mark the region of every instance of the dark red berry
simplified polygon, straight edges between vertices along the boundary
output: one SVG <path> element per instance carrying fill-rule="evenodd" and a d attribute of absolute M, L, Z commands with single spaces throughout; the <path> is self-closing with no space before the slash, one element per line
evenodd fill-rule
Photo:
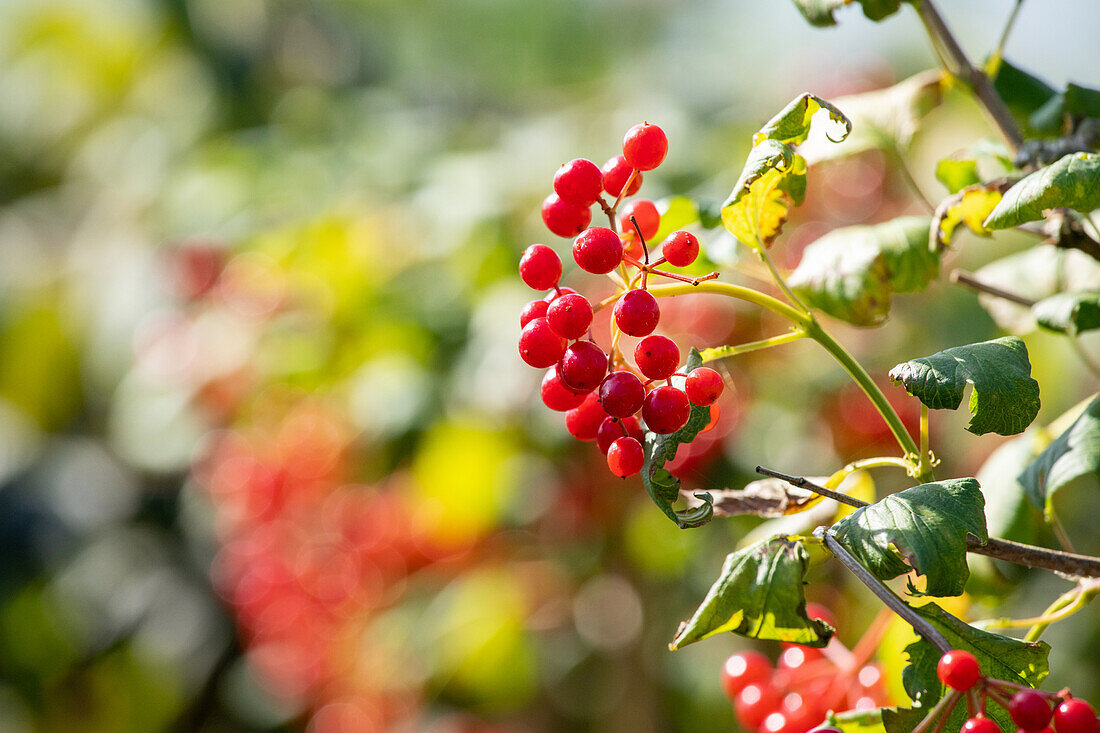
<path fill-rule="evenodd" d="M 558 282 L 562 273 L 562 263 L 556 252 L 548 246 L 541 244 L 532 244 L 524 251 L 519 264 L 519 272 L 522 280 L 533 289 L 543 291 L 554 287 Z"/>
<path fill-rule="evenodd" d="M 616 303 L 613 313 L 616 324 L 621 331 L 628 335 L 638 337 L 646 336 L 652 333 L 659 321 L 660 315 L 660 309 L 656 298 L 646 290 L 638 289 L 628 290 Z"/>
<path fill-rule="evenodd" d="M 578 393 L 586 393 L 595 390 L 601 383 L 607 371 L 608 362 L 606 353 L 595 344 L 589 341 L 576 341 L 567 348 L 561 358 L 559 368 L 559 374 L 565 386 Z"/>
<path fill-rule="evenodd" d="M 761 684 L 769 680 L 773 672 L 772 664 L 765 655 L 755 651 L 748 651 L 734 654 L 728 658 L 723 666 L 721 676 L 721 685 L 727 697 L 732 701 L 736 700 L 737 696 L 743 688 L 750 684 Z"/>
<path fill-rule="evenodd" d="M 644 387 L 638 377 L 628 371 L 614 371 L 606 376 L 600 386 L 599 395 L 602 406 L 609 415 L 625 418 L 638 412 L 641 408 L 646 395 Z"/>
<path fill-rule="evenodd" d="M 587 207 L 564 201 L 556 194 L 551 194 L 543 201 L 541 209 L 543 221 L 552 233 L 562 237 L 574 237 L 585 229 L 591 221 L 591 211 Z"/>
<path fill-rule="evenodd" d="M 763 683 L 746 685 L 739 694 L 734 706 L 736 720 L 744 731 L 757 731 L 767 716 L 776 710 L 781 700 L 780 694 L 769 685 Z"/>
<path fill-rule="evenodd" d="M 980 676 L 980 669 L 978 661 L 971 653 L 960 650 L 952 650 L 941 657 L 937 667 L 937 674 L 942 683 L 954 690 L 961 691 L 967 691 L 976 684 Z"/>
<path fill-rule="evenodd" d="M 603 180 L 603 188 L 609 195 L 618 197 L 633 170 L 622 155 L 617 155 L 607 161 L 602 168 Z M 632 196 L 638 191 L 642 183 L 642 175 L 639 171 L 635 176 L 625 196 Z"/>
<path fill-rule="evenodd" d="M 544 300 L 549 304 L 555 300 L 563 296 L 577 293 L 574 289 L 567 287 L 561 287 L 552 291 L 545 296 Z"/>
<path fill-rule="evenodd" d="M 586 207 L 594 203 L 600 195 L 603 189 L 603 175 L 601 170 L 590 160 L 578 158 L 562 165 L 555 174 L 553 182 L 554 190 L 561 200 Z"/>
<path fill-rule="evenodd" d="M 520 318 L 520 324 L 521 328 L 525 326 L 533 319 L 546 316 L 549 304 L 544 298 L 527 303 L 521 311 Z"/>
<path fill-rule="evenodd" d="M 608 467 L 614 475 L 623 478 L 636 474 L 640 471 L 644 463 L 644 452 L 639 441 L 632 437 L 621 437 L 613 441 L 608 450 L 607 455 Z"/>
<path fill-rule="evenodd" d="M 584 399 L 584 395 L 573 392 L 562 384 L 557 368 L 547 369 L 542 381 L 540 391 L 543 403 L 552 410 L 563 412 L 570 410 L 580 405 Z"/>
<path fill-rule="evenodd" d="M 636 345 L 634 353 L 635 362 L 646 377 L 652 379 L 667 379 L 675 373 L 680 359 L 679 350 L 674 341 L 664 335 L 651 335 L 644 338 Z"/>
<path fill-rule="evenodd" d="M 575 239 L 572 250 L 574 259 L 581 268 L 588 272 L 595 274 L 605 274 L 611 272 L 621 263 L 623 255 L 622 243 L 618 235 L 610 229 L 605 227 L 593 227 L 584 231 Z"/>
<path fill-rule="evenodd" d="M 519 351 L 522 358 L 528 365 L 538 368 L 544 368 L 552 366 L 561 359 L 566 349 L 566 340 L 557 335 L 550 327 L 545 317 L 532 319 L 522 330 L 519 339 Z"/>
<path fill-rule="evenodd" d="M 580 405 L 566 413 L 566 428 L 571 435 L 580 441 L 591 441 L 596 439 L 600 425 L 607 417 L 594 393 L 588 393 Z"/>
<path fill-rule="evenodd" d="M 724 388 L 724 383 L 721 376 L 715 370 L 705 367 L 698 367 L 687 374 L 685 382 L 685 392 L 692 403 L 701 406 L 711 406 L 721 395 Z"/>
<path fill-rule="evenodd" d="M 1097 715 L 1093 707 L 1086 701 L 1079 698 L 1070 698 L 1060 703 L 1053 714 L 1054 728 L 1060 733 L 1094 733 L 1097 729 Z"/>
<path fill-rule="evenodd" d="M 601 424 L 596 439 L 600 451 L 605 454 L 613 441 L 620 437 L 626 436 L 633 437 L 642 443 L 644 436 L 644 432 L 637 417 L 632 416 L 624 418 L 607 417 Z"/>
<path fill-rule="evenodd" d="M 642 417 L 649 429 L 656 433 L 663 434 L 674 433 L 685 425 L 690 415 L 690 405 L 686 396 L 681 390 L 670 386 L 660 386 L 655 389 L 645 398 L 642 409 Z"/>
<path fill-rule="evenodd" d="M 685 267 L 691 265 L 699 255 L 699 242 L 696 236 L 682 229 L 669 235 L 663 242 L 661 248 L 661 253 L 671 265 L 678 267 Z"/>
<path fill-rule="evenodd" d="M 963 725 L 961 729 L 961 733 L 1003 733 L 999 725 L 991 719 L 979 714 L 978 716 L 968 719 Z"/>
<path fill-rule="evenodd" d="M 660 216 L 653 202 L 645 199 L 637 199 L 628 203 L 623 209 L 619 217 L 619 223 L 620 229 L 624 234 L 636 236 L 635 231 L 630 219 L 634 216 L 643 238 L 647 241 L 656 235 L 660 226 Z"/>
<path fill-rule="evenodd" d="M 651 170 L 659 166 L 664 159 L 668 148 L 667 138 L 663 130 L 656 125 L 648 123 L 633 126 L 626 134 L 623 141 L 623 155 L 627 163 L 637 170 L 644 171 Z"/>
<path fill-rule="evenodd" d="M 1008 710 L 1013 721 L 1022 729 L 1026 731 L 1038 731 L 1050 724 L 1052 717 L 1053 711 L 1049 702 L 1044 696 L 1032 690 L 1021 690 L 1010 701 Z"/>
<path fill-rule="evenodd" d="M 582 295 L 571 293 L 557 298 L 549 305 L 546 317 L 551 328 L 561 336 L 567 339 L 578 339 L 588 331 L 593 318 L 593 310 L 589 301 Z"/>

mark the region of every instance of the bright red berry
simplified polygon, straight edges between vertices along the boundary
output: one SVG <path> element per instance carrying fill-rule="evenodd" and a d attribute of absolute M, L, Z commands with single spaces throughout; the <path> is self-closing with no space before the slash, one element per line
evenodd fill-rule
<path fill-rule="evenodd" d="M 784 644 L 784 648 L 780 655 L 777 665 L 778 668 L 788 670 L 798 669 L 809 663 L 820 659 L 824 656 L 821 650 L 817 648 L 793 644 Z"/>
<path fill-rule="evenodd" d="M 607 417 L 594 393 L 588 393 L 579 407 L 569 410 L 566 414 L 566 428 L 571 435 L 580 441 L 592 441 L 596 439 L 601 424 Z"/>
<path fill-rule="evenodd" d="M 731 701 L 735 700 L 740 691 L 749 684 L 761 684 L 769 680 L 773 672 L 772 664 L 766 656 L 756 651 L 747 651 L 731 655 L 726 661 L 722 668 L 721 681 L 722 687 L 726 695 Z"/>
<path fill-rule="evenodd" d="M 780 710 L 785 719 L 786 730 L 792 733 L 801 733 L 807 731 L 824 718 L 825 712 L 813 700 L 817 698 L 806 697 L 797 692 L 791 692 L 784 696 L 781 703 Z"/>
<path fill-rule="evenodd" d="M 952 650 L 941 657 L 937 667 L 937 673 L 941 682 L 952 689 L 959 691 L 967 691 L 976 684 L 980 676 L 980 669 L 978 661 L 971 653 L 960 650 Z"/>
<path fill-rule="evenodd" d="M 610 471 L 618 477 L 623 478 L 636 474 L 640 471 L 644 463 L 644 452 L 639 441 L 632 437 L 621 437 L 614 440 L 607 451 L 607 461 Z"/>
<path fill-rule="evenodd" d="M 603 227 L 593 227 L 584 231 L 575 239 L 572 250 L 574 259 L 581 268 L 588 272 L 595 274 L 605 274 L 611 272 L 622 262 L 623 252 L 622 242 L 617 234 L 609 228 Z"/>
<path fill-rule="evenodd" d="M 626 133 L 623 142 L 623 155 L 627 163 L 637 170 L 644 171 L 651 170 L 659 166 L 664 159 L 668 148 L 668 143 L 666 135 L 660 127 L 647 122 L 633 127 Z"/>
<path fill-rule="evenodd" d="M 613 441 L 617 438 L 627 436 L 636 438 L 640 443 L 643 439 L 644 435 L 640 422 L 637 417 L 632 416 L 624 418 L 607 417 L 601 424 L 598 431 L 596 441 L 601 452 L 605 454 Z"/>
<path fill-rule="evenodd" d="M 618 197 L 633 170 L 622 155 L 617 155 L 607 161 L 602 168 L 603 182 L 603 188 L 609 195 Z M 635 176 L 624 196 L 632 196 L 638 191 L 642 183 L 642 175 L 639 171 Z"/>
<path fill-rule="evenodd" d="M 978 716 L 968 719 L 963 725 L 961 729 L 961 733 L 1003 733 L 999 725 L 991 719 L 979 714 Z"/>
<path fill-rule="evenodd" d="M 645 199 L 637 199 L 628 203 L 623 209 L 619 216 L 620 231 L 627 235 L 632 235 L 636 236 L 631 217 L 636 220 L 643 238 L 647 241 L 654 237 L 660 228 L 660 216 L 653 202 Z"/>
<path fill-rule="evenodd" d="M 552 288 L 556 285 L 562 273 L 562 263 L 556 252 L 548 246 L 541 244 L 532 244 L 524 251 L 519 264 L 519 272 L 522 280 L 533 289 L 542 291 Z"/>
<path fill-rule="evenodd" d="M 669 235 L 663 242 L 661 248 L 661 253 L 671 265 L 678 267 L 685 267 L 691 265 L 699 255 L 699 242 L 696 236 L 684 230 L 679 230 Z"/>
<path fill-rule="evenodd" d="M 690 405 L 686 396 L 681 390 L 670 386 L 659 386 L 646 396 L 642 408 L 642 417 L 649 429 L 656 433 L 663 434 L 674 433 L 685 425 L 690 415 Z"/>
<path fill-rule="evenodd" d="M 701 406 L 711 406 L 721 395 L 724 388 L 724 383 L 721 376 L 715 370 L 705 367 L 699 367 L 688 373 L 685 382 L 685 392 L 692 403 Z"/>
<path fill-rule="evenodd" d="M 779 693 L 766 684 L 751 684 L 744 687 L 738 695 L 735 705 L 735 716 L 739 725 L 746 731 L 756 731 L 768 715 L 775 711 L 779 705 L 781 699 Z"/>
<path fill-rule="evenodd" d="M 638 289 L 633 289 L 628 291 L 616 302 L 613 313 L 616 324 L 621 331 L 628 335 L 638 337 L 646 336 L 653 332 L 659 321 L 660 315 L 660 309 L 656 298 L 646 290 Z"/>
<path fill-rule="evenodd" d="M 520 324 L 521 328 L 525 326 L 533 319 L 546 316 L 549 304 L 546 300 L 541 299 L 532 301 L 525 305 L 520 314 Z"/>
<path fill-rule="evenodd" d="M 594 203 L 600 195 L 603 189 L 603 175 L 601 170 L 590 160 L 578 158 L 562 165 L 555 174 L 553 182 L 554 190 L 561 200 L 586 207 Z"/>
<path fill-rule="evenodd" d="M 1070 698 L 1060 703 L 1053 714 L 1054 728 L 1060 733 L 1095 733 L 1098 725 L 1096 711 L 1087 701 L 1077 698 Z"/>
<path fill-rule="evenodd" d="M 591 211 L 587 207 L 564 201 L 556 194 L 550 194 L 542 203 L 541 210 L 543 221 L 551 232 L 562 237 L 574 237 L 585 229 L 591 221 Z"/>
<path fill-rule="evenodd" d="M 565 387 L 579 393 L 589 393 L 599 386 L 607 372 L 608 359 L 606 353 L 595 344 L 589 341 L 576 341 L 565 350 L 559 364 L 559 375 Z"/>
<path fill-rule="evenodd" d="M 642 382 L 632 372 L 619 370 L 612 372 L 605 377 L 599 388 L 599 395 L 602 406 L 606 412 L 614 417 L 628 417 L 638 412 L 641 408 L 646 395 Z"/>
<path fill-rule="evenodd" d="M 1021 690 L 1011 699 L 1008 708 L 1012 720 L 1022 729 L 1026 731 L 1038 731 L 1049 725 L 1052 719 L 1053 711 L 1049 702 L 1043 695 L 1032 690 Z"/>
<path fill-rule="evenodd" d="M 673 340 L 663 335 L 650 335 L 639 341 L 635 348 L 634 355 L 635 361 L 639 368 L 646 377 L 652 379 L 668 379 L 675 373 L 680 359 L 679 349 Z"/>
<path fill-rule="evenodd" d="M 584 395 L 576 393 L 562 384 L 557 368 L 547 369 L 542 381 L 540 391 L 543 403 L 549 408 L 556 411 L 564 412 L 577 407 L 584 401 Z"/>
<path fill-rule="evenodd" d="M 579 338 L 587 332 L 593 319 L 593 310 L 589 301 L 582 295 L 572 293 L 557 298 L 549 305 L 546 317 L 551 328 L 562 337 L 570 340 Z"/>
<path fill-rule="evenodd" d="M 550 327 L 545 317 L 532 319 L 522 330 L 519 339 L 519 352 L 524 361 L 530 366 L 538 368 L 544 368 L 552 366 L 561 359 L 566 349 L 566 340 L 557 335 Z"/>

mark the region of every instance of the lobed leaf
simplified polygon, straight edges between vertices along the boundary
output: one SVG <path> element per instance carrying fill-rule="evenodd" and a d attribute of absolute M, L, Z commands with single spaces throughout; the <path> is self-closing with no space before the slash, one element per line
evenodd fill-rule
<path fill-rule="evenodd" d="M 1025 177 L 1009 189 L 983 224 L 987 229 L 1003 229 L 1017 226 L 1027 222 L 1042 219 L 1044 211 L 1055 208 L 1071 208 L 1086 214 L 1100 206 L 1100 154 L 1090 153 L 1074 153 L 1065 156 L 1054 163 Z"/>
<path fill-rule="evenodd" d="M 833 15 L 834 11 L 839 8 L 857 1 L 861 5 L 864 15 L 869 19 L 878 21 L 896 12 L 900 6 L 900 0 L 794 0 L 795 5 L 810 24 L 819 27 L 826 27 L 836 25 L 836 21 Z"/>
<path fill-rule="evenodd" d="M 1031 309 L 1039 325 L 1049 330 L 1072 335 L 1100 328 L 1100 291 L 1085 291 L 1060 293 L 1044 299 L 1034 304 Z"/>
<path fill-rule="evenodd" d="M 835 631 L 825 622 L 807 617 L 803 587 L 809 556 L 802 541 L 780 535 L 726 556 L 720 575 L 690 620 L 681 624 L 669 648 L 674 650 L 716 634 L 727 631 L 751 638 L 782 641 L 824 648 Z"/>
<path fill-rule="evenodd" d="M 1092 476 L 1100 481 L 1100 395 L 1092 400 L 1076 420 L 1038 455 L 1019 476 L 1019 480 L 1026 491 L 1029 499 L 1049 517 L 1052 510 L 1052 500 L 1056 492 L 1080 478 Z"/>
<path fill-rule="evenodd" d="M 933 215 L 930 237 L 930 247 L 941 253 L 948 248 L 958 226 L 963 223 L 976 235 L 986 237 L 990 236 L 990 231 L 982 224 L 1002 199 L 1003 192 L 1011 185 L 1007 178 L 989 183 L 970 185 L 943 200 L 937 207 Z"/>
<path fill-rule="evenodd" d="M 926 593 L 935 596 L 953 596 L 962 594 L 969 574 L 966 558 L 968 533 L 987 539 L 983 496 L 977 481 L 971 477 L 923 484 L 886 497 L 878 502 L 857 510 L 834 525 L 829 532 L 877 577 L 884 580 L 908 573 L 911 568 L 927 579 Z"/>
<path fill-rule="evenodd" d="M 961 403 L 966 385 L 972 383 L 973 389 L 968 407 L 972 417 L 966 429 L 979 436 L 992 431 L 1002 435 L 1012 435 L 1022 432 L 1034 419 L 1040 407 L 1039 385 L 1030 375 L 1031 368 L 1026 346 L 1018 337 L 1005 337 L 989 341 L 951 348 L 926 357 L 914 359 L 894 367 L 888 374 L 894 382 L 903 384 L 907 392 L 932 409 L 957 409 Z"/>

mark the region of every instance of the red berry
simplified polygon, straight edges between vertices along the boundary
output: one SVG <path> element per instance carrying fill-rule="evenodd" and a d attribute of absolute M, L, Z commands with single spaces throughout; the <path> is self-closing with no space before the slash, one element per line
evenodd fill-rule
<path fill-rule="evenodd" d="M 566 413 L 566 428 L 571 435 L 580 441 L 591 441 L 596 439 L 601 423 L 608 417 L 600 405 L 594 393 L 588 393 L 580 405 Z"/>
<path fill-rule="evenodd" d="M 564 201 L 556 194 L 550 194 L 542 203 L 541 210 L 543 221 L 552 233 L 562 237 L 574 237 L 585 229 L 591 221 L 591 211 L 586 207 Z"/>
<path fill-rule="evenodd" d="M 520 324 L 521 328 L 527 325 L 530 321 L 540 317 L 546 316 L 549 304 L 546 300 L 540 299 L 532 301 L 525 305 L 520 314 Z"/>
<path fill-rule="evenodd" d="M 669 235 L 663 242 L 661 248 L 661 253 L 671 265 L 678 267 L 685 267 L 691 265 L 699 255 L 699 242 L 696 236 L 682 229 Z"/>
<path fill-rule="evenodd" d="M 821 709 L 810 699 L 797 692 L 791 692 L 783 697 L 780 710 L 784 717 L 787 726 L 786 730 L 792 731 L 792 733 L 801 733 L 811 728 L 825 717 L 825 711 Z"/>
<path fill-rule="evenodd" d="M 603 182 L 603 188 L 609 195 L 618 197 L 633 170 L 622 155 L 617 155 L 607 161 L 602 168 Z M 632 196 L 638 191 L 642 183 L 642 175 L 639 171 L 635 176 L 625 196 Z"/>
<path fill-rule="evenodd" d="M 728 658 L 722 668 L 721 681 L 722 687 L 726 695 L 731 701 L 735 700 L 739 692 L 749 684 L 761 684 L 767 681 L 771 676 L 773 671 L 772 664 L 765 655 L 755 651 L 748 651 L 734 654 Z"/>
<path fill-rule="evenodd" d="M 584 399 L 584 395 L 575 393 L 563 385 L 556 368 L 547 369 L 542 381 L 540 391 L 543 403 L 552 410 L 563 412 L 570 410 L 580 405 Z"/>
<path fill-rule="evenodd" d="M 641 408 L 646 395 L 645 389 L 640 380 L 632 372 L 619 370 L 608 374 L 603 380 L 599 389 L 599 395 L 602 406 L 607 413 L 615 417 L 628 417 L 638 412 Z"/>
<path fill-rule="evenodd" d="M 1053 713 L 1051 706 L 1044 696 L 1032 690 L 1021 690 L 1010 701 L 1008 710 L 1013 721 L 1022 729 L 1026 731 L 1038 731 L 1050 724 Z"/>
<path fill-rule="evenodd" d="M 635 361 L 639 368 L 646 377 L 652 379 L 668 379 L 675 373 L 680 359 L 679 350 L 674 341 L 664 335 L 650 335 L 641 340 L 635 347 L 634 355 Z"/>
<path fill-rule="evenodd" d="M 817 603 L 809 602 L 806 607 L 806 611 L 809 618 L 823 621 L 833 628 L 837 628 L 837 623 L 835 615 L 826 607 Z M 689 374 L 689 380 L 691 375 L 701 371 L 706 368 L 701 368 L 695 370 Z M 687 389 L 689 399 L 691 399 L 691 390 Z"/>
<path fill-rule="evenodd" d="M 794 721 L 789 719 L 787 714 L 777 711 L 769 714 L 761 724 L 758 729 L 759 733 L 804 733 L 805 728 L 799 728 Z"/>
<path fill-rule="evenodd" d="M 605 274 L 611 272 L 622 262 L 623 252 L 622 242 L 617 234 L 609 228 L 603 227 L 593 227 L 586 230 L 575 239 L 572 250 L 574 259 L 581 268 L 588 272 L 595 274 Z"/>
<path fill-rule="evenodd" d="M 564 296 L 577 293 L 574 289 L 567 287 L 560 287 L 547 294 L 544 298 L 548 305 L 557 299 Z"/>
<path fill-rule="evenodd" d="M 636 235 L 632 222 L 631 217 L 635 218 L 643 238 L 647 241 L 656 235 L 660 226 L 660 216 L 653 202 L 645 199 L 637 199 L 628 203 L 623 209 L 619 216 L 619 222 L 620 230 L 626 235 Z"/>
<path fill-rule="evenodd" d="M 1053 713 L 1054 726 L 1058 733 L 1094 733 L 1097 729 L 1097 716 L 1095 710 L 1087 701 L 1077 698 L 1069 698 L 1061 703 Z"/>
<path fill-rule="evenodd" d="M 615 475 L 621 478 L 625 478 L 639 472 L 644 465 L 644 452 L 639 441 L 632 437 L 621 437 L 614 440 L 607 451 L 607 461 L 610 471 Z"/>
<path fill-rule="evenodd" d="M 616 303 L 613 313 L 616 324 L 621 331 L 628 335 L 638 337 L 646 336 L 653 332 L 660 318 L 660 309 L 656 298 L 646 290 L 638 289 L 628 290 Z"/>
<path fill-rule="evenodd" d="M 767 716 L 776 710 L 780 703 L 780 695 L 767 684 L 751 684 L 744 687 L 738 695 L 735 705 L 735 715 L 738 723 L 745 731 L 756 731 Z"/>
<path fill-rule="evenodd" d="M 801 645 L 791 644 L 785 644 L 777 664 L 778 669 L 792 670 L 800 668 L 809 663 L 820 659 L 824 656 L 820 649 Z"/>
<path fill-rule="evenodd" d="M 571 203 L 587 207 L 595 202 L 603 190 L 603 175 L 601 170 L 590 160 L 578 158 L 562 165 L 555 174 L 553 182 L 554 190 L 561 200 Z"/>
<path fill-rule="evenodd" d="M 999 725 L 991 719 L 979 714 L 978 716 L 968 719 L 963 725 L 961 729 L 961 733 L 1003 733 Z"/>
<path fill-rule="evenodd" d="M 596 441 L 601 452 L 605 454 L 613 441 L 617 438 L 627 436 L 632 437 L 642 442 L 644 435 L 639 419 L 634 416 L 623 418 L 606 417 L 598 429 Z"/>
<path fill-rule="evenodd" d="M 562 273 L 562 263 L 556 252 L 548 246 L 541 244 L 532 244 L 524 251 L 519 264 L 519 272 L 522 280 L 533 289 L 542 291 L 552 288 L 556 285 Z"/>
<path fill-rule="evenodd" d="M 937 673 L 941 682 L 952 689 L 959 691 L 967 691 L 976 684 L 980 676 L 980 669 L 978 661 L 971 653 L 960 650 L 952 650 L 941 657 L 937 667 Z"/>
<path fill-rule="evenodd" d="M 710 407 L 710 419 L 706 426 L 699 433 L 705 433 L 713 429 L 720 418 L 721 412 L 719 405 L 715 404 Z"/>
<path fill-rule="evenodd" d="M 724 386 L 722 378 L 715 370 L 705 367 L 700 367 L 693 370 L 686 376 L 685 390 L 691 403 L 701 406 L 709 406 L 715 403 L 722 393 Z"/>
<path fill-rule="evenodd" d="M 589 341 L 576 341 L 565 350 L 559 365 L 559 374 L 564 385 L 575 392 L 582 393 L 591 392 L 599 386 L 607 372 L 608 359 L 606 353 L 595 344 Z"/>
<path fill-rule="evenodd" d="M 642 417 L 649 429 L 660 434 L 667 434 L 674 433 L 685 425 L 690 415 L 690 405 L 686 396 L 681 390 L 670 386 L 660 386 L 653 390 L 645 399 L 642 409 Z"/>
<path fill-rule="evenodd" d="M 545 368 L 553 365 L 561 359 L 566 349 L 566 341 L 554 332 L 550 327 L 545 317 L 540 317 L 532 320 L 522 329 L 519 339 L 519 352 L 524 361 L 529 365 L 538 368 Z"/>
<path fill-rule="evenodd" d="M 661 128 L 648 122 L 632 127 L 626 134 L 623 141 L 623 155 L 627 163 L 637 170 L 644 171 L 651 170 L 659 166 L 664 159 L 668 148 L 667 137 Z"/>
<path fill-rule="evenodd" d="M 579 338 L 587 332 L 593 319 L 593 310 L 589 301 L 582 295 L 571 293 L 557 298 L 549 305 L 546 317 L 551 328 L 562 337 L 570 340 Z"/>

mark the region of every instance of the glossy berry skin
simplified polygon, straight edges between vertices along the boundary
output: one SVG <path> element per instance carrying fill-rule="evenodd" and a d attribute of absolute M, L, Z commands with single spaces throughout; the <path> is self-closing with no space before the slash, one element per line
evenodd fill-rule
<path fill-rule="evenodd" d="M 546 300 L 541 299 L 532 301 L 525 305 L 520 314 L 520 324 L 521 328 L 527 325 L 530 321 L 540 317 L 545 317 L 549 306 L 549 304 Z"/>
<path fill-rule="evenodd" d="M 766 656 L 757 651 L 747 651 L 734 654 L 728 658 L 723 666 L 721 676 L 721 685 L 727 697 L 732 701 L 736 700 L 737 696 L 743 688 L 750 684 L 763 684 L 770 678 L 773 672 L 772 664 Z"/>
<path fill-rule="evenodd" d="M 603 191 L 603 175 L 601 169 L 590 160 L 578 158 L 562 165 L 555 174 L 553 181 L 554 190 L 561 200 L 582 206 L 587 207 L 594 203 Z"/>
<path fill-rule="evenodd" d="M 720 375 L 715 370 L 705 367 L 698 367 L 687 374 L 685 381 L 685 392 L 692 403 L 701 406 L 711 406 L 721 395 L 724 388 L 724 383 Z"/>
<path fill-rule="evenodd" d="M 734 705 L 736 720 L 744 731 L 756 731 L 770 713 L 776 710 L 780 702 L 780 694 L 766 684 L 751 684 L 744 687 L 738 695 Z"/>
<path fill-rule="evenodd" d="M 627 163 L 639 171 L 647 171 L 658 167 L 663 161 L 667 153 L 668 147 L 667 137 L 662 129 L 656 125 L 648 123 L 643 123 L 630 128 L 623 139 L 623 155 Z"/>
<path fill-rule="evenodd" d="M 631 235 L 636 236 L 635 230 L 631 221 L 631 217 L 635 218 L 644 240 L 648 241 L 655 236 L 660 226 L 660 216 L 653 202 L 645 199 L 637 199 L 628 203 L 622 210 L 619 216 L 619 226 L 624 235 Z"/>
<path fill-rule="evenodd" d="M 588 393 L 580 405 L 566 413 L 566 427 L 569 433 L 575 438 L 582 441 L 592 441 L 596 439 L 601 423 L 608 417 L 600 405 L 594 393 Z"/>
<path fill-rule="evenodd" d="M 961 691 L 966 691 L 972 688 L 977 682 L 980 676 L 980 668 L 977 660 L 971 653 L 960 650 L 952 650 L 941 657 L 937 667 L 937 675 L 942 683 L 954 690 Z"/>
<path fill-rule="evenodd" d="M 667 434 L 674 433 L 685 425 L 690 415 L 690 405 L 685 394 L 679 389 L 669 386 L 659 386 L 646 396 L 642 408 L 642 417 L 649 429 L 658 434 Z"/>
<path fill-rule="evenodd" d="M 574 289 L 567 287 L 559 287 L 547 294 L 544 299 L 548 305 L 559 298 L 567 295 L 577 293 Z"/>
<path fill-rule="evenodd" d="M 592 227 L 579 235 L 574 241 L 572 251 L 574 259 L 582 269 L 593 274 L 605 274 L 611 272 L 622 262 L 623 252 L 622 242 L 617 234 L 609 228 L 603 227 Z"/>
<path fill-rule="evenodd" d="M 1052 719 L 1053 711 L 1050 704 L 1045 697 L 1035 691 L 1027 690 L 1022 690 L 1013 696 L 1009 704 L 1008 710 L 1013 721 L 1022 729 L 1026 731 L 1038 731 L 1049 725 Z"/>
<path fill-rule="evenodd" d="M 685 267 L 690 265 L 697 259 L 699 252 L 699 242 L 696 236 L 682 229 L 669 235 L 663 242 L 661 248 L 661 253 L 671 265 L 678 267 Z"/>
<path fill-rule="evenodd" d="M 599 397 L 604 410 L 611 416 L 624 418 L 635 414 L 640 410 L 646 395 L 645 389 L 640 380 L 631 371 L 613 371 L 605 377 L 599 388 Z"/>
<path fill-rule="evenodd" d="M 979 714 L 978 716 L 968 719 L 963 725 L 961 729 L 961 733 L 1003 733 L 999 725 L 991 719 Z"/>
<path fill-rule="evenodd" d="M 558 371 L 564 385 L 575 392 L 582 393 L 592 392 L 599 386 L 607 372 L 608 359 L 606 354 L 600 347 L 589 341 L 576 341 L 567 348 L 561 358 Z"/>
<path fill-rule="evenodd" d="M 541 244 L 532 244 L 524 251 L 519 264 L 519 273 L 523 281 L 532 289 L 542 291 L 552 288 L 558 283 L 562 273 L 562 263 L 556 252 L 548 246 Z"/>
<path fill-rule="evenodd" d="M 558 362 L 566 351 L 566 341 L 554 332 L 550 327 L 545 317 L 532 319 L 522 330 L 519 339 L 519 352 L 524 361 L 530 366 L 538 368 L 547 368 Z"/>
<path fill-rule="evenodd" d="M 1097 729 L 1097 716 L 1095 710 L 1087 701 L 1077 698 L 1069 698 L 1058 705 L 1053 714 L 1054 729 L 1059 733 L 1094 733 Z"/>
<path fill-rule="evenodd" d="M 607 451 L 607 461 L 610 471 L 618 477 L 623 478 L 637 474 L 641 469 L 644 463 L 644 452 L 639 441 L 632 437 L 621 437 L 614 440 Z"/>
<path fill-rule="evenodd" d="M 571 340 L 580 338 L 589 330 L 593 317 L 593 310 L 589 301 L 582 295 L 571 293 L 555 299 L 548 307 L 546 317 L 551 328 L 562 337 Z"/>
<path fill-rule="evenodd" d="M 619 437 L 628 436 L 641 441 L 644 436 L 639 419 L 633 416 L 625 418 L 606 417 L 598 429 L 596 441 L 601 452 L 606 454 L 612 442 Z"/>
<path fill-rule="evenodd" d="M 603 188 L 609 195 L 618 197 L 633 170 L 622 155 L 617 155 L 607 161 L 602 168 L 603 182 Z M 624 196 L 632 196 L 638 191 L 642 183 L 642 173 L 637 173 Z"/>
<path fill-rule="evenodd" d="M 777 665 L 778 669 L 790 670 L 799 669 L 807 664 L 823 658 L 823 654 L 820 649 L 801 645 L 791 644 L 784 644 L 784 648 L 780 655 Z"/>
<path fill-rule="evenodd" d="M 634 355 L 635 361 L 642 373 L 649 379 L 667 379 L 674 374 L 678 366 L 680 358 L 679 350 L 675 342 L 663 335 L 650 335 L 639 341 L 635 348 Z"/>
<path fill-rule="evenodd" d="M 587 207 L 564 201 L 556 194 L 551 194 L 542 202 L 541 211 L 543 221 L 551 232 L 562 237 L 574 237 L 585 229 L 591 221 L 591 211 Z"/>
<path fill-rule="evenodd" d="M 576 393 L 562 384 L 557 368 L 552 368 L 547 370 L 543 378 L 540 389 L 540 393 L 543 403 L 552 410 L 565 412 L 579 406 L 584 401 L 584 395 Z"/>
<path fill-rule="evenodd" d="M 616 324 L 621 331 L 629 336 L 644 337 L 653 332 L 659 322 L 660 310 L 657 299 L 646 290 L 638 289 L 628 291 L 616 302 L 613 313 Z"/>

